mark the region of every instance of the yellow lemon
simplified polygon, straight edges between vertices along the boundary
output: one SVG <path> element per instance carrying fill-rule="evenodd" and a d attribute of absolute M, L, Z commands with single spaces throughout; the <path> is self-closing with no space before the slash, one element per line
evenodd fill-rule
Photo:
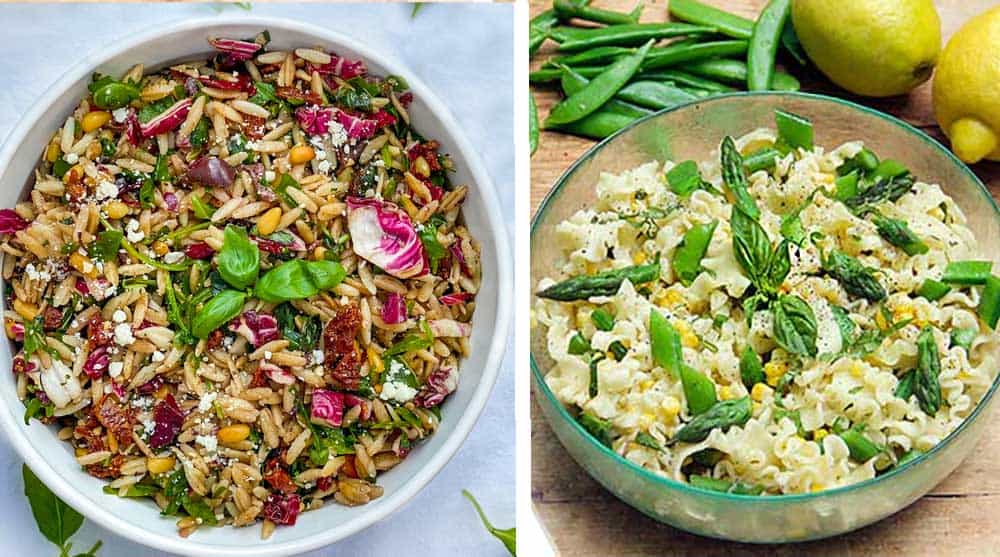
<path fill-rule="evenodd" d="M 882 97 L 907 93 L 930 77 L 941 47 L 940 20 L 931 0 L 792 0 L 791 16 L 795 29 L 808 56 L 829 79 L 850 92 L 865 96 Z"/>
<path fill-rule="evenodd" d="M 971 163 L 984 159 L 1000 161 L 1000 71 L 1000 56 L 997 49 L 1000 44 L 1000 5 L 969 20 L 949 40 L 941 56 L 932 89 L 934 114 L 939 125 L 951 141 L 952 149 L 964 162 Z"/>

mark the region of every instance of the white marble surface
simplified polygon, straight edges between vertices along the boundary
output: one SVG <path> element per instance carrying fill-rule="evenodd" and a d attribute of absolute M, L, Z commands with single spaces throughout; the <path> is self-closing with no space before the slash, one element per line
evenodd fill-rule
<path fill-rule="evenodd" d="M 514 196 L 512 5 L 427 5 L 411 20 L 409 5 L 254 4 L 250 14 L 300 19 L 354 36 L 402 61 L 447 104 L 482 157 L 497 187 L 509 233 L 513 240 Z M 464 488 L 476 494 L 494 523 L 504 528 L 514 524 L 514 381 L 513 348 L 508 344 L 508 356 L 486 410 L 456 456 L 420 494 L 394 515 L 355 536 L 307 555 L 311 556 L 453 555 L 500 556 L 507 553 L 483 528 L 460 491 Z M 30 103 L 85 53 L 91 52 L 126 35 L 162 22 L 219 13 L 219 6 L 204 4 L 160 5 L 114 4 L 5 5 L 0 5 L 0 21 L 4 22 L 0 43 L 0 138 L 5 139 Z M 4 439 L 0 443 L 0 554 L 24 556 L 56 555 L 57 550 L 38 533 L 22 491 L 21 461 Z M 104 541 L 101 557 L 165 555 L 131 542 L 87 522 L 73 539 L 75 551 L 83 551 L 99 539 Z M 221 14 L 244 12 L 232 6 L 222 9 Z"/>

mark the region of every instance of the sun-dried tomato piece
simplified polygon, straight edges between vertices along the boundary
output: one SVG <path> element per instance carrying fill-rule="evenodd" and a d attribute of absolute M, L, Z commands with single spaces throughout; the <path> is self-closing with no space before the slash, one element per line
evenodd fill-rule
<path fill-rule="evenodd" d="M 356 470 L 355 463 L 355 459 L 354 455 L 346 455 L 344 464 L 341 467 L 339 473 L 340 473 L 348 477 L 357 479 L 359 477 Z"/>
<path fill-rule="evenodd" d="M 105 450 L 105 446 L 104 437 L 96 431 L 102 426 L 92 412 L 86 414 L 86 418 L 75 427 L 74 433 L 77 438 L 77 446 L 88 450 L 94 452 Z"/>
<path fill-rule="evenodd" d="M 300 100 L 309 104 L 320 105 L 324 104 L 324 99 L 319 95 L 311 91 L 305 92 L 301 91 L 294 87 L 277 87 L 275 90 L 276 95 L 281 98 L 295 100 Z"/>
<path fill-rule="evenodd" d="M 316 487 L 318 491 L 325 491 L 332 487 L 333 479 L 328 476 L 324 477 L 319 477 L 316 482 Z"/>
<path fill-rule="evenodd" d="M 283 451 L 276 456 L 272 457 L 266 461 L 264 470 L 263 479 L 270 485 L 272 489 L 289 494 L 294 494 L 298 489 L 292 480 L 290 474 L 286 471 L 281 458 Z"/>
<path fill-rule="evenodd" d="M 268 385 L 268 379 L 265 368 L 258 366 L 254 373 L 252 378 L 247 388 L 254 388 L 263 387 Z"/>
<path fill-rule="evenodd" d="M 205 348 L 208 350 L 214 350 L 220 346 L 224 337 L 224 335 L 221 329 L 217 329 L 212 332 L 206 340 L 206 344 Z"/>
<path fill-rule="evenodd" d="M 243 114 L 243 123 L 240 125 L 242 133 L 249 138 L 255 140 L 261 139 L 267 132 L 265 125 L 267 119 L 260 117 L 251 115 Z"/>
<path fill-rule="evenodd" d="M 121 444 L 130 443 L 132 436 L 132 428 L 135 423 L 135 417 L 130 406 L 124 405 L 118 401 L 118 397 L 112 394 L 105 394 L 94 410 L 98 422 L 112 433 Z"/>
<path fill-rule="evenodd" d="M 85 467 L 86 471 L 92 476 L 103 479 L 109 479 L 121 476 L 121 467 L 124 463 L 125 459 L 124 455 L 120 454 L 115 454 L 108 460 L 107 464 L 102 463 L 98 464 L 89 465 Z"/>
<path fill-rule="evenodd" d="M 45 309 L 43 320 L 43 326 L 46 331 L 50 331 L 58 329 L 61 324 L 63 316 L 63 310 L 50 306 Z"/>
<path fill-rule="evenodd" d="M 334 379 L 348 389 L 354 390 L 359 387 L 361 375 L 361 354 L 355 340 L 361 324 L 361 315 L 358 307 L 354 304 L 340 307 L 328 323 L 324 331 L 324 365 Z"/>
<path fill-rule="evenodd" d="M 113 329 L 110 322 L 104 321 L 99 314 L 94 314 L 88 323 L 88 341 L 89 345 L 92 349 L 101 346 L 105 346 L 111 343 L 113 336 Z"/>

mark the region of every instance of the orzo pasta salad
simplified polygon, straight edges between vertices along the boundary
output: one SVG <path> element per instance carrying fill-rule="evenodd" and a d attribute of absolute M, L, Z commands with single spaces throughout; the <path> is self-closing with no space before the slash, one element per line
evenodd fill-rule
<path fill-rule="evenodd" d="M 299 513 L 329 503 L 360 506 L 382 495 L 376 477 L 399 462 L 439 425 L 442 401 L 457 388 L 460 358 L 468 354 L 474 298 L 481 281 L 479 250 L 460 213 L 468 187 L 449 182 L 452 163 L 435 142 L 412 129 L 407 109 L 413 97 L 402 77 L 369 75 L 365 64 L 317 48 L 271 51 L 267 32 L 246 40 L 210 38 L 215 55 L 148 73 L 139 64 L 121 76 L 94 75 L 89 91 L 43 151 L 28 200 L 0 212 L 6 304 L 5 331 L 18 347 L 13 366 L 26 417 L 56 426 L 88 474 L 107 480 L 106 493 L 123 497 L 152 498 L 185 537 L 202 525 L 246 526 L 262 521 L 264 538 L 278 525 L 293 525 Z"/>
<path fill-rule="evenodd" d="M 561 276 L 541 279 L 534 315 L 553 362 L 544 379 L 557 399 L 577 410 L 580 425 L 622 457 L 659 475 L 707 489 L 747 495 L 775 495 L 819 491 L 873 478 L 932 449 L 968 417 L 994 381 L 998 368 L 1000 285 L 958 206 L 942 186 L 922 182 L 898 161 L 880 158 L 855 140 L 828 151 L 814 144 L 811 124 L 799 116 L 777 111 L 777 131 L 764 129 L 721 143 L 720 160 L 651 162 L 618 175 L 604 174 L 596 186 L 597 202 L 557 225 L 556 240 L 564 257 L 557 266 Z"/>

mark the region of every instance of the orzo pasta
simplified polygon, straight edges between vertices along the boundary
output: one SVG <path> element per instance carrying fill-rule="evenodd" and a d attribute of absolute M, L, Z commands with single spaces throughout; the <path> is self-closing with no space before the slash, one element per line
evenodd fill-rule
<path fill-rule="evenodd" d="M 451 160 L 409 125 L 410 92 L 402 77 L 369 75 L 365 64 L 314 47 L 269 52 L 267 32 L 249 40 L 209 39 L 216 54 L 148 74 L 140 64 L 119 77 L 95 75 L 89 91 L 43 151 L 29 199 L 0 212 L 6 302 L 5 331 L 20 347 L 12 363 L 26 417 L 57 426 L 87 473 L 108 480 L 105 491 L 119 496 L 152 498 L 165 515 L 177 516 L 181 536 L 205 524 L 243 526 L 263 521 L 262 536 L 329 501 L 359 506 L 383 495 L 375 477 L 402 461 L 439 424 L 442 401 L 457 387 L 459 360 L 469 352 L 470 323 L 481 278 L 479 247 L 464 224 L 461 211 L 468 187 L 450 183 Z"/>

